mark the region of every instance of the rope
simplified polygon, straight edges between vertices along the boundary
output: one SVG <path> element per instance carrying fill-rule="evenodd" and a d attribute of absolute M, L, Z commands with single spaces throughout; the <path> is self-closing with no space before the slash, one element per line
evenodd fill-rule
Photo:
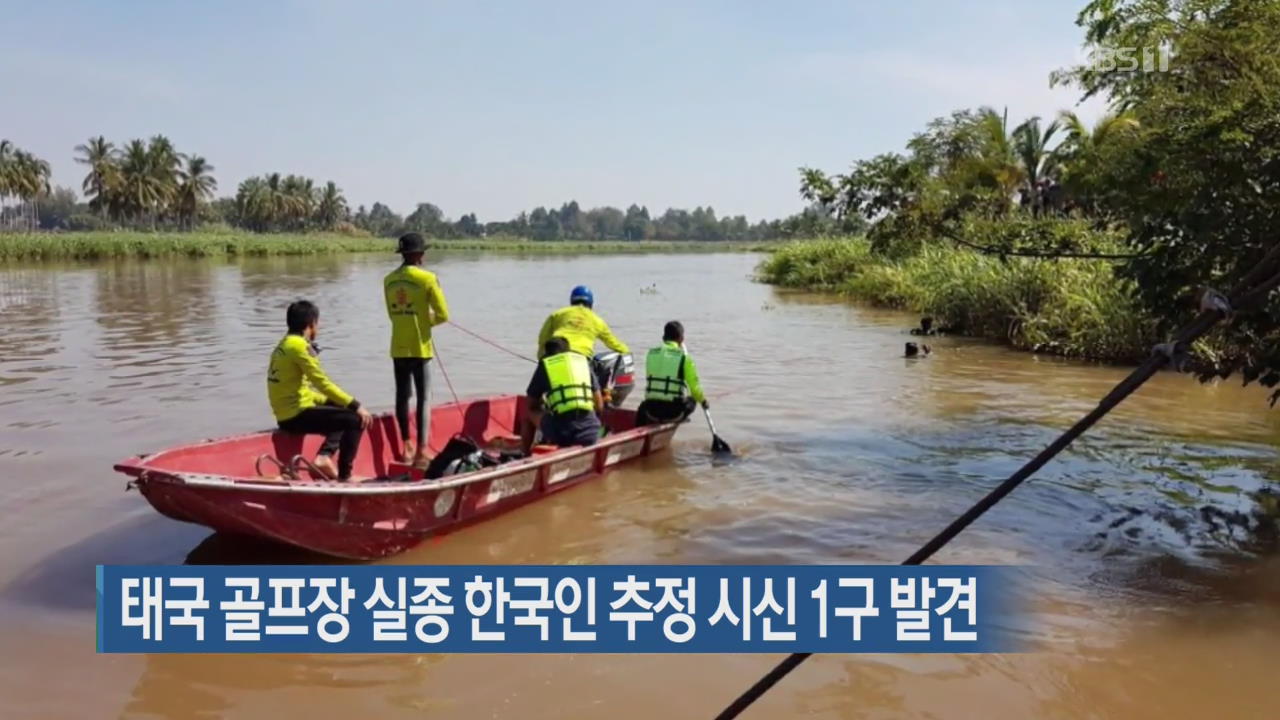
<path fill-rule="evenodd" d="M 1111 253 L 1048 252 L 1022 251 L 984 246 L 961 239 L 951 232 L 945 229 L 940 229 L 940 233 L 955 242 L 985 254 L 990 254 L 1021 257 L 1050 258 L 1121 260 L 1135 259 L 1149 256 L 1148 253 L 1129 254 Z"/>
<path fill-rule="evenodd" d="M 458 395 L 455 390 L 448 373 L 437 344 L 434 348 L 435 358 L 439 364 L 447 385 L 454 400 L 454 406 L 460 417 L 461 424 L 459 430 L 460 433 L 465 430 L 465 415 L 463 412 Z"/>
<path fill-rule="evenodd" d="M 1170 347 L 1157 346 L 1150 357 L 1101 400 L 1096 408 L 1078 421 L 1057 439 L 905 560 L 901 565 L 919 565 L 928 559 L 993 506 L 1010 493 L 1154 375 L 1159 369 L 1172 360 L 1222 319 L 1230 315 L 1233 308 L 1248 308 L 1260 303 L 1280 284 L 1280 272 L 1261 280 L 1269 272 L 1273 272 L 1280 258 L 1280 242 L 1237 284 L 1230 296 L 1232 300 L 1224 302 L 1222 296 L 1211 290 L 1205 292 L 1198 316 L 1176 334 Z M 793 653 L 782 661 L 716 716 L 716 720 L 731 720 L 737 717 L 778 682 L 810 657 L 813 653 Z"/>
<path fill-rule="evenodd" d="M 513 356 L 532 363 L 538 363 L 534 359 L 510 349 L 494 341 L 488 339 L 452 321 L 448 321 L 448 324 L 473 337 L 493 347 Z"/>

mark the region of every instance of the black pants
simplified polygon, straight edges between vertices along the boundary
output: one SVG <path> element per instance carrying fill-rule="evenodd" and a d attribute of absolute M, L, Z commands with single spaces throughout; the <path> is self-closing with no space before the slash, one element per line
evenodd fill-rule
<path fill-rule="evenodd" d="M 320 434 L 326 436 L 318 454 L 331 456 L 338 451 L 338 469 L 339 479 L 350 479 L 354 462 L 363 432 L 360 417 L 355 411 L 330 405 L 325 405 L 305 409 L 295 417 L 278 423 L 281 430 L 296 434 Z"/>
<path fill-rule="evenodd" d="M 672 422 L 681 422 L 690 416 L 696 407 L 696 403 L 690 396 L 679 400 L 668 401 L 654 400 L 644 400 L 637 409 L 636 422 L 637 427 Z"/>
<path fill-rule="evenodd" d="M 395 385 L 395 412 L 402 439 L 407 441 L 410 436 L 408 423 L 409 400 L 411 395 L 416 395 L 416 413 L 415 420 L 418 448 L 425 450 L 429 439 L 427 435 L 429 412 L 427 405 L 430 386 L 428 368 L 429 358 L 393 358 Z"/>

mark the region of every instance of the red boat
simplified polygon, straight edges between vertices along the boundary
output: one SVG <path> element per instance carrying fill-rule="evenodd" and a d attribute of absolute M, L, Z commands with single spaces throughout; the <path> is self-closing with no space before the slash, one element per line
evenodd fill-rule
<path fill-rule="evenodd" d="M 595 478 L 614 466 L 668 447 L 677 428 L 676 423 L 634 428 L 635 412 L 609 407 L 604 418 L 608 433 L 595 446 L 571 448 L 536 447 L 533 455 L 484 468 L 430 479 L 394 461 L 402 451 L 393 415 L 380 415 L 364 436 L 354 470 L 355 476 L 375 478 L 358 483 L 306 478 L 304 473 L 267 478 L 260 470 L 262 463 L 288 470 L 294 457 L 313 458 L 322 437 L 266 431 L 184 446 L 122 461 L 114 469 L 127 475 L 155 509 L 168 517 L 209 527 L 217 531 L 261 537 L 337 557 L 366 560 L 393 555 L 432 537 L 494 516 Z M 490 450 L 513 447 L 526 412 L 525 397 L 513 395 L 451 403 L 432 408 L 429 450 L 438 454 L 454 437 L 465 437 Z"/>

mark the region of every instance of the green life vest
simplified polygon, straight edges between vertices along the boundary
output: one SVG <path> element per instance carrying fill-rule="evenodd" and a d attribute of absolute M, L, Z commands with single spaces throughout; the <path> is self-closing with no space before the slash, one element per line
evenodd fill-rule
<path fill-rule="evenodd" d="M 576 410 L 594 410 L 595 406 L 590 364 L 587 358 L 574 352 L 564 352 L 541 360 L 547 376 L 550 388 L 546 395 L 545 404 L 551 413 L 557 415 Z"/>
<path fill-rule="evenodd" d="M 645 399 L 649 400 L 666 401 L 680 400 L 683 396 L 686 388 L 684 376 L 685 354 L 680 348 L 664 345 L 649 350 L 646 357 L 646 370 L 647 378 Z"/>

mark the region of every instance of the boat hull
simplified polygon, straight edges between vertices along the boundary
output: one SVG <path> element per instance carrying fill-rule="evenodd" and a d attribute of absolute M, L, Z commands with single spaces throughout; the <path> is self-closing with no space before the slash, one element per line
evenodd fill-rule
<path fill-rule="evenodd" d="M 431 480 L 348 483 L 320 480 L 265 479 L 245 469 L 263 453 L 284 459 L 306 452 L 320 440 L 269 432 L 211 441 L 125 461 L 117 465 L 156 510 L 171 518 L 206 526 L 217 531 L 254 536 L 345 559 L 370 560 L 400 553 L 430 538 L 496 516 L 597 477 L 616 466 L 667 448 L 678 426 L 674 424 L 635 428 L 633 412 L 613 409 L 605 419 L 612 432 L 592 447 L 562 449 L 478 471 Z M 486 443 L 495 438 L 510 438 L 524 415 L 523 397 L 508 396 L 433 407 L 431 446 L 436 452 L 458 432 Z M 356 472 L 374 470 L 380 476 L 390 475 L 399 446 L 393 418 L 381 415 L 363 439 Z M 209 471 L 220 464 L 230 468 L 228 475 Z"/>

